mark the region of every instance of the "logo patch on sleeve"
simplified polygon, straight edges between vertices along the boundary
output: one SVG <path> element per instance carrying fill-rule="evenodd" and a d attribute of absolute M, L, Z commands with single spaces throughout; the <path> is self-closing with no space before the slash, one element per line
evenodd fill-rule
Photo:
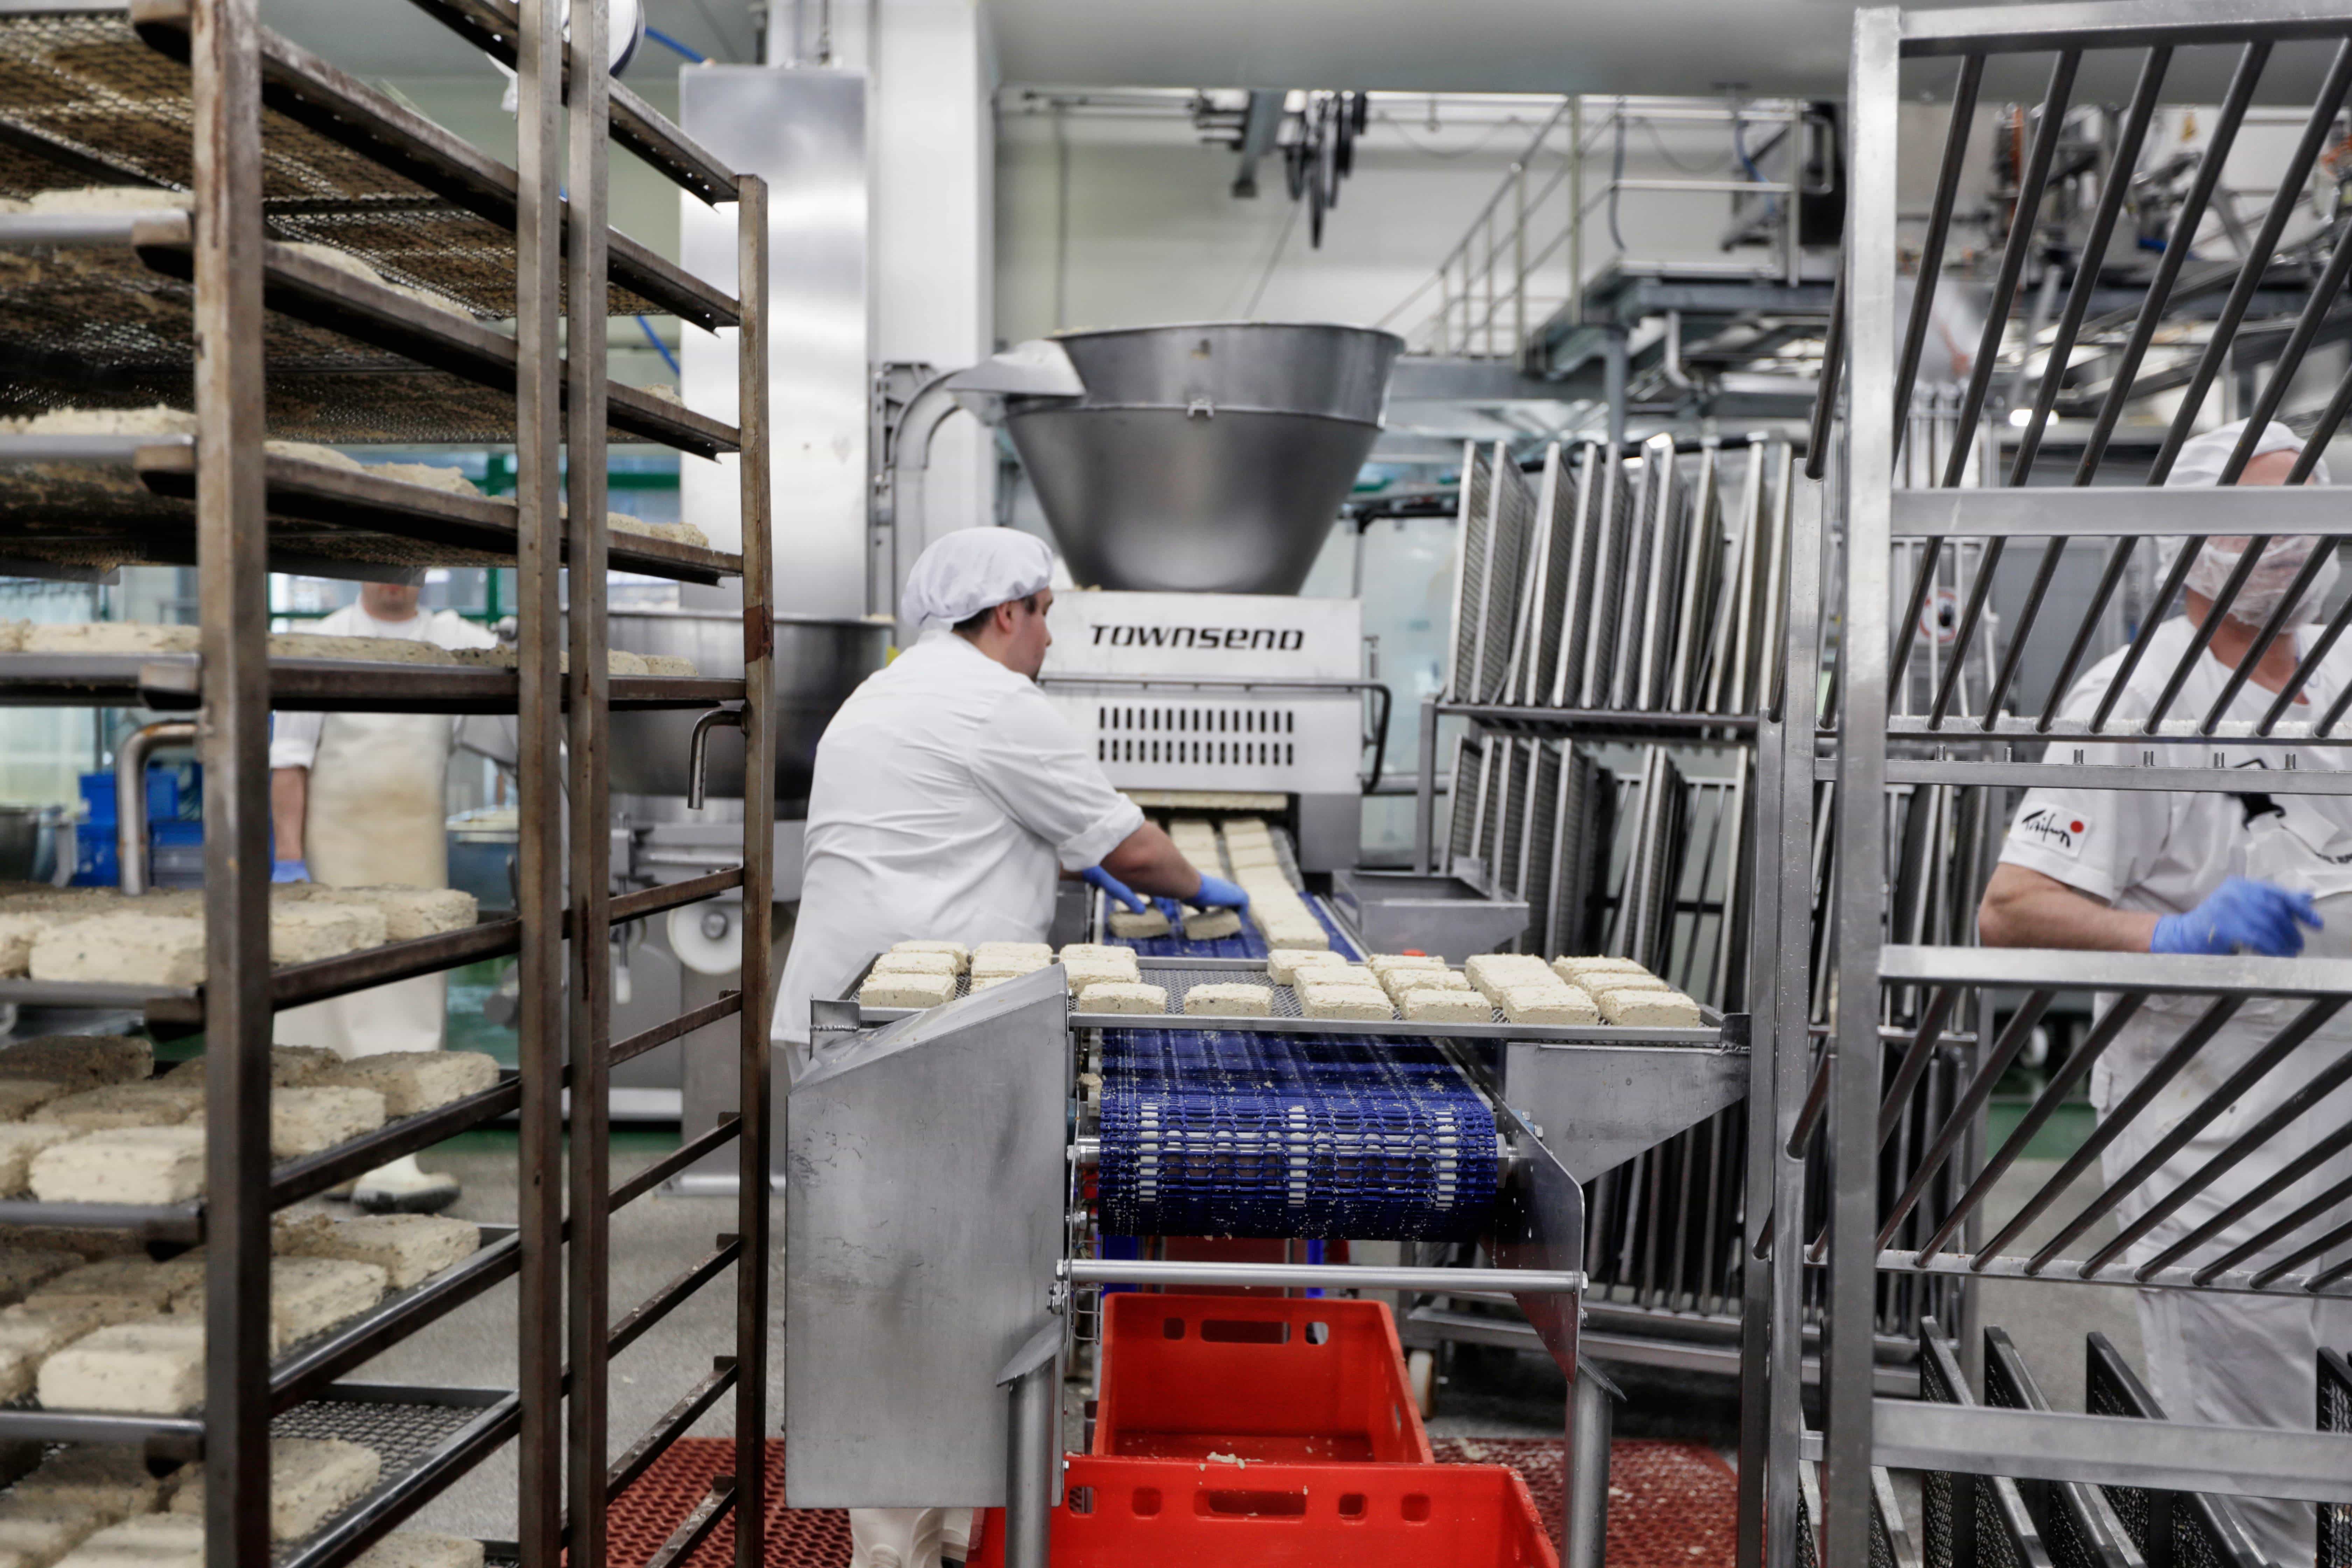
<path fill-rule="evenodd" d="M 2062 807 L 2042 806 L 2031 809 L 2020 816 L 2011 831 L 2026 844 L 2072 858 L 2079 858 L 2082 844 L 2091 827 L 2087 819 Z"/>

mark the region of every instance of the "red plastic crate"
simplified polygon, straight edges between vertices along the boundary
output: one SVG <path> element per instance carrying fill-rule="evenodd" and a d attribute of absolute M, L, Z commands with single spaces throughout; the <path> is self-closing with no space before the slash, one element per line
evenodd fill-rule
<path fill-rule="evenodd" d="M 1111 1457 L 1200 1459 L 1215 1454 L 1255 1462 L 1430 1464 L 1434 1458 L 1410 1389 L 1391 1313 L 1384 1302 L 1328 1299 L 1117 1294 L 1104 1297 L 1101 1389 L 1092 1452 Z"/>
<path fill-rule="evenodd" d="M 1509 1467 L 1455 1465 L 1234 1465 L 1070 1455 L 1064 1505 L 1052 1514 L 1051 1553 L 1055 1568 L 1558 1568 L 1558 1559 L 1524 1479 Z M 1002 1514 L 992 1510 L 980 1515 L 971 1568 L 1003 1568 Z"/>

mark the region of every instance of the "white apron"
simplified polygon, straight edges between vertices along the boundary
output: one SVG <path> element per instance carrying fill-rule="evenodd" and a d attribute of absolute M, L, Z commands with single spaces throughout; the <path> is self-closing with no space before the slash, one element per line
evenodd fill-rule
<path fill-rule="evenodd" d="M 2311 1430 L 2315 1426 L 2315 1365 L 2316 1348 L 2352 1349 L 2352 1301 L 2151 1289 L 2137 1292 L 2137 1310 L 2152 1391 L 2170 1418 L 2192 1422 Z M 2290 795 L 2273 798 L 2276 812 L 2258 812 L 2247 828 L 2246 876 L 2314 894 L 2325 928 L 2306 933 L 2305 957 L 2352 958 L 2352 837 Z M 2247 1002 L 2102 1156 L 2103 1173 L 2116 1182 L 2189 1109 L 2204 1100 L 2305 1005 L 2301 1000 Z M 2163 1164 L 2117 1211 L 2127 1225 L 2352 1047 L 2352 1006 L 2329 1021 Z M 2161 1222 L 2132 1251 L 2144 1260 L 2192 1232 L 2352 1116 L 2352 1085 L 2311 1110 Z M 2202 1013 L 2210 997 L 2151 997 L 2093 1070 L 2092 1098 L 2105 1115 Z M 2315 1510 L 2309 1503 L 2236 1499 L 2258 1548 L 2281 1565 L 2308 1564 L 2315 1559 Z M 2352 1158 L 2339 1153 L 2184 1260 L 2193 1264 L 2213 1258 L 2352 1173 Z M 2239 1267 L 2260 1268 L 2347 1216 L 2340 1212 L 2323 1217 Z M 2324 1268 L 2332 1254 L 2297 1270 Z"/>
<path fill-rule="evenodd" d="M 331 713 L 325 718 L 309 779 L 304 854 L 311 879 L 325 886 L 402 885 L 427 888 L 446 887 L 446 791 L 453 727 L 446 715 Z M 277 1043 L 327 1047 L 346 1057 L 442 1048 L 446 1024 L 446 975 L 436 972 L 278 1014 L 274 1037 Z"/>

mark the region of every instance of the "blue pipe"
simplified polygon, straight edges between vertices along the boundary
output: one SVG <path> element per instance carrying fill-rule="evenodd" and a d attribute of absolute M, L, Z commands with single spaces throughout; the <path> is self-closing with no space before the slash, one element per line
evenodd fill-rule
<path fill-rule="evenodd" d="M 634 318 L 648 342 L 657 352 L 673 375 L 682 374 L 678 360 L 660 339 L 645 315 L 639 314 Z"/>
<path fill-rule="evenodd" d="M 667 47 L 695 64 L 708 63 L 707 57 L 662 31 L 649 26 L 644 30 L 646 37 Z"/>

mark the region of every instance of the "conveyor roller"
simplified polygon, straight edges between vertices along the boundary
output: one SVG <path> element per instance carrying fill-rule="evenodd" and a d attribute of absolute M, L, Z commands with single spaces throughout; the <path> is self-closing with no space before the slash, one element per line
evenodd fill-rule
<path fill-rule="evenodd" d="M 1103 1227 L 1113 1234 L 1458 1240 L 1476 1237 L 1494 1201 L 1497 1178 L 1496 1133 L 1492 1111 L 1456 1068 L 1428 1040 L 1214 1031 L 1105 1031 L 1099 1190 Z"/>

